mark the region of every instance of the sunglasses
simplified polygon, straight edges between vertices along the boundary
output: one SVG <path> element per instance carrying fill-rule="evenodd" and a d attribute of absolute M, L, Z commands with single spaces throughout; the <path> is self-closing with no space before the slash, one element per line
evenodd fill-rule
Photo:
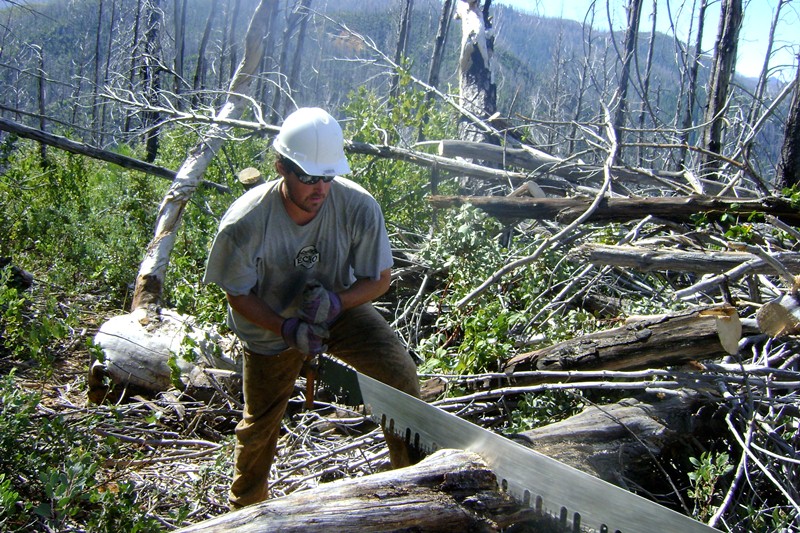
<path fill-rule="evenodd" d="M 313 185 L 317 183 L 321 180 L 325 183 L 329 183 L 333 180 L 335 176 L 313 176 L 296 172 L 295 173 L 296 176 L 301 183 L 308 185 Z"/>

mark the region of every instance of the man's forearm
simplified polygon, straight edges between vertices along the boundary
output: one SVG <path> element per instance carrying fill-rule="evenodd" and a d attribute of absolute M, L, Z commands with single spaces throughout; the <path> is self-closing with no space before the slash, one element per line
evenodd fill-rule
<path fill-rule="evenodd" d="M 344 309 L 349 309 L 365 303 L 373 301 L 386 293 L 389 288 L 391 277 L 391 269 L 385 269 L 378 280 L 366 279 L 358 279 L 352 286 L 346 290 L 338 293 Z"/>
<path fill-rule="evenodd" d="M 250 294 L 237 296 L 226 294 L 228 302 L 232 308 L 249 321 L 258 326 L 271 331 L 277 334 L 281 335 L 281 328 L 284 318 L 279 315 L 275 312 L 260 298 L 251 292 Z"/>

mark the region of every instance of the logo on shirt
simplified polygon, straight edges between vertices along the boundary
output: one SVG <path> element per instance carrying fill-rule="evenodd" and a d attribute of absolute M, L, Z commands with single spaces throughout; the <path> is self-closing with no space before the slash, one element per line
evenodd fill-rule
<path fill-rule="evenodd" d="M 301 266 L 307 269 L 311 269 L 320 259 L 320 253 L 314 245 L 308 246 L 301 249 L 295 259 L 295 266 L 297 267 Z"/>

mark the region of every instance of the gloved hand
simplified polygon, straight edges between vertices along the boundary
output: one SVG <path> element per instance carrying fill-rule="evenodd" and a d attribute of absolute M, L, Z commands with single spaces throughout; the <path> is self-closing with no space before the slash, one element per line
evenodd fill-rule
<path fill-rule="evenodd" d="M 284 340 L 289 346 L 298 350 L 306 355 L 316 355 L 325 351 L 327 347 L 323 341 L 329 337 L 328 329 L 324 325 L 316 324 L 312 324 L 296 317 L 292 317 L 284 320 L 281 327 L 281 334 Z"/>
<path fill-rule="evenodd" d="M 303 294 L 303 301 L 299 313 L 300 317 L 312 324 L 323 324 L 328 325 L 332 324 L 342 311 L 342 305 L 340 297 L 334 292 L 327 290 L 322 284 L 315 280 L 308 283 L 304 289 Z"/>

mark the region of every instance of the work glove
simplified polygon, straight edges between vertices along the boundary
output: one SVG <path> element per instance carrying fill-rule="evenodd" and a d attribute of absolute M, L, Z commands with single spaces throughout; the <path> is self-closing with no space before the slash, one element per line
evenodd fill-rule
<path fill-rule="evenodd" d="M 303 293 L 303 301 L 299 313 L 300 317 L 312 324 L 320 324 L 331 325 L 342 312 L 342 305 L 340 297 L 334 292 L 327 290 L 322 284 L 317 281 L 312 281 L 305 285 Z"/>
<path fill-rule="evenodd" d="M 324 342 L 329 336 L 328 328 L 320 324 L 312 324 L 297 317 L 293 317 L 284 320 L 281 327 L 281 334 L 284 340 L 289 346 L 298 350 L 306 355 L 316 355 L 325 351 L 328 348 Z"/>

